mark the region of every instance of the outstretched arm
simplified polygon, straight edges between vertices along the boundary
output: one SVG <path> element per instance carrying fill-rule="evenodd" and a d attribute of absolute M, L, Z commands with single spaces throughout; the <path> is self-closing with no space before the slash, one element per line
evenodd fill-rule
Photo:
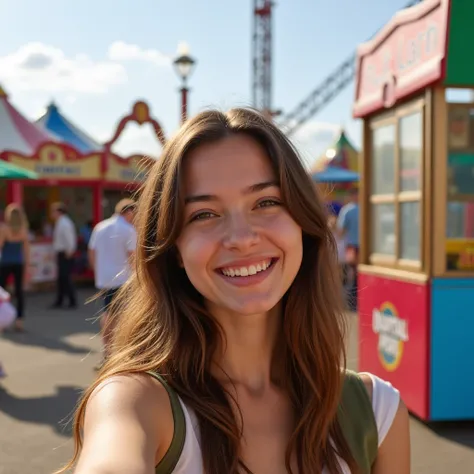
<path fill-rule="evenodd" d="M 146 375 L 117 376 L 103 382 L 93 393 L 87 404 L 84 426 L 84 443 L 75 474 L 153 474 L 157 463 L 163 456 L 170 444 L 173 433 L 173 417 L 168 396 L 165 389 L 157 381 Z"/>

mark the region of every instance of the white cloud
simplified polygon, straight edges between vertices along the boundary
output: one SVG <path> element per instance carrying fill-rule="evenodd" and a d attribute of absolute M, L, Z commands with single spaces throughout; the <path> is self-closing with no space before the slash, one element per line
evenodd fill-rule
<path fill-rule="evenodd" d="M 37 42 L 25 44 L 15 51 L 0 58 L 0 80 L 7 88 L 17 91 L 75 92 L 97 94 L 105 93 L 112 86 L 127 82 L 127 74 L 123 65 L 109 60 L 101 61 L 94 61 L 86 55 L 80 54 L 73 57 L 67 57 L 61 49 L 41 43 Z"/>
<path fill-rule="evenodd" d="M 155 49 L 146 49 L 134 44 L 129 44 L 122 41 L 116 41 L 110 45 L 108 52 L 108 58 L 113 61 L 143 61 L 152 63 L 159 66 L 167 66 L 171 64 L 171 57 Z"/>
<path fill-rule="evenodd" d="M 306 165 L 310 167 L 319 159 L 320 159 L 327 148 L 334 142 L 341 130 L 341 126 L 340 125 L 327 122 L 309 121 L 300 128 L 290 137 L 300 153 Z"/>

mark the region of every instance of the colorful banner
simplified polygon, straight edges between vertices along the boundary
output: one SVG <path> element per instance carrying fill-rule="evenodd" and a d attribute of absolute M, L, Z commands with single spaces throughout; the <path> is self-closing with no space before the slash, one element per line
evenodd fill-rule
<path fill-rule="evenodd" d="M 36 156 L 30 157 L 14 153 L 7 153 L 7 160 L 12 163 L 21 167 L 38 173 L 40 179 L 69 180 L 97 180 L 101 178 L 100 159 L 99 153 L 83 156 L 79 154 L 73 149 L 67 146 L 49 143 L 42 146 Z"/>
<path fill-rule="evenodd" d="M 421 418 L 426 419 L 429 414 L 428 400 L 429 390 L 429 289 L 428 283 L 412 283 L 366 274 L 359 274 L 359 370 L 370 372 L 392 383 L 400 392 L 409 409 Z"/>

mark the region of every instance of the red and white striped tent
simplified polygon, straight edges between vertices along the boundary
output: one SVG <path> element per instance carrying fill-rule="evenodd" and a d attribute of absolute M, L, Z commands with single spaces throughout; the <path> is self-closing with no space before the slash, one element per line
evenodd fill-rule
<path fill-rule="evenodd" d="M 56 137 L 39 126 L 25 118 L 9 101 L 6 93 L 0 85 L 0 156 L 4 151 L 17 152 L 27 156 L 33 155 L 41 144 L 45 142 L 58 141 Z"/>

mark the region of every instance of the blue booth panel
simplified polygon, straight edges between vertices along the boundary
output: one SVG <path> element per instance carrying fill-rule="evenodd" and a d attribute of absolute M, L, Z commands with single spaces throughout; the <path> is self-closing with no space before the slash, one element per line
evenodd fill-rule
<path fill-rule="evenodd" d="M 474 282 L 474 278 L 453 279 L 441 278 L 432 280 L 431 305 L 431 374 L 430 420 L 434 421 L 474 419 Z"/>

